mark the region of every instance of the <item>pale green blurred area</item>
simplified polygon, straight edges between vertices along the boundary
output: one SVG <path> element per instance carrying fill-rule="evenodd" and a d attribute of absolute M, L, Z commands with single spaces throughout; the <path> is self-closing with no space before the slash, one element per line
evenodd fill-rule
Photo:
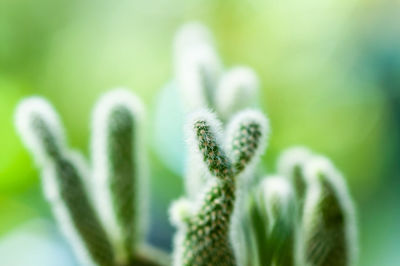
<path fill-rule="evenodd" d="M 263 161 L 269 172 L 273 172 L 276 158 L 281 150 L 292 145 L 302 144 L 331 157 L 347 178 L 358 209 L 360 232 L 360 266 L 400 265 L 400 262 L 400 121 L 400 2 L 393 0 L 230 0 L 171 0 L 123 1 L 0 0 L 0 245 L 26 223 L 41 218 L 53 221 L 48 207 L 41 194 L 39 174 L 35 169 L 32 160 L 15 133 L 13 122 L 13 111 L 19 100 L 33 94 L 47 97 L 60 113 L 67 129 L 71 146 L 81 148 L 88 155 L 91 108 L 101 93 L 115 87 L 128 87 L 142 98 L 148 107 L 148 143 L 151 166 L 151 243 L 170 249 L 172 229 L 168 222 L 167 212 L 168 204 L 182 193 L 182 179 L 165 164 L 152 144 L 155 114 L 157 98 L 162 89 L 173 77 L 172 42 L 175 31 L 185 22 L 196 20 L 205 23 L 214 34 L 219 51 L 227 67 L 242 64 L 254 67 L 262 82 L 260 101 L 264 110 L 270 117 L 272 128 L 269 148 Z M 13 251 L 16 257 L 30 248 L 29 240 Z"/>

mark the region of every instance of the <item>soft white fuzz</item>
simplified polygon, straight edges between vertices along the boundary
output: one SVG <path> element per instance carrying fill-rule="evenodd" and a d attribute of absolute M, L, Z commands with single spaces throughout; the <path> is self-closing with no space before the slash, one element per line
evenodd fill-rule
<path fill-rule="evenodd" d="M 185 166 L 186 168 L 185 170 L 184 183 L 186 195 L 190 200 L 196 200 L 198 193 L 199 195 L 199 190 L 205 186 L 209 177 L 209 174 L 204 165 L 198 163 L 198 152 L 195 150 L 187 149 L 186 162 Z"/>
<path fill-rule="evenodd" d="M 203 163 L 198 163 L 203 161 L 203 156 L 200 150 L 197 142 L 195 129 L 193 127 L 197 121 L 205 121 L 210 127 L 211 133 L 212 131 L 214 135 L 216 140 L 219 145 L 223 135 L 222 125 L 214 113 L 206 109 L 200 109 L 190 115 L 184 127 L 186 141 L 188 148 L 188 160 L 186 165 L 188 168 L 193 167 L 195 169 L 186 169 L 187 176 L 185 176 L 185 187 L 191 200 L 195 200 L 197 201 L 199 193 L 203 191 L 205 187 L 209 180 L 210 175 L 206 165 Z M 224 147 L 221 144 L 220 147 Z"/>
<path fill-rule="evenodd" d="M 192 216 L 193 212 L 192 204 L 188 199 L 184 198 L 181 198 L 173 202 L 169 210 L 169 216 L 171 224 L 172 224 L 179 228 L 185 227 L 187 223 L 184 221 L 186 220 Z"/>
<path fill-rule="evenodd" d="M 205 42 L 213 44 L 213 37 L 209 31 L 204 25 L 199 22 L 191 22 L 182 26 L 177 32 L 174 39 L 174 45 L 175 53 L 179 53 L 182 50 L 188 47 L 194 46 L 200 43 Z"/>
<path fill-rule="evenodd" d="M 257 100 L 257 95 L 259 88 L 259 80 L 256 74 L 250 67 L 239 66 L 231 69 L 224 74 L 219 81 L 216 93 L 216 106 L 218 113 L 223 120 L 229 119 L 233 114 L 243 109 L 254 105 Z"/>

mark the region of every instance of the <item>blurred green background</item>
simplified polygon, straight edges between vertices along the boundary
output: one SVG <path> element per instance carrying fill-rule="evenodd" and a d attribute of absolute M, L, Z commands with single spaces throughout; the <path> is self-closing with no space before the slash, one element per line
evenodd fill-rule
<path fill-rule="evenodd" d="M 160 154 L 155 132 L 159 127 L 155 122 L 160 103 L 160 90 L 172 79 L 172 40 L 177 29 L 186 22 L 195 20 L 205 23 L 214 34 L 219 51 L 227 67 L 243 64 L 253 67 L 259 75 L 262 82 L 261 103 L 264 111 L 268 113 L 273 130 L 268 151 L 262 160 L 268 172 L 274 172 L 276 157 L 283 148 L 298 144 L 305 145 L 332 158 L 345 175 L 357 205 L 360 231 L 360 266 L 400 266 L 400 4 L 398 0 L 193 0 L 123 0 L 119 1 L 93 0 L 0 0 L 0 256 L 2 265 L 57 265 L 49 259 L 45 261 L 41 253 L 58 258 L 58 265 L 76 265 L 67 246 L 59 235 L 48 207 L 41 193 L 40 180 L 32 160 L 15 133 L 13 122 L 13 111 L 19 100 L 28 95 L 41 95 L 50 99 L 63 118 L 71 146 L 82 149 L 88 155 L 91 108 L 101 93 L 115 87 L 129 87 L 144 100 L 148 108 L 148 144 L 151 167 L 151 230 L 149 241 L 166 249 L 170 248 L 173 230 L 168 221 L 167 210 L 169 203 L 182 193 L 182 180 L 177 170 L 170 167 Z M 24 264 L 24 254 L 31 259 L 29 264 Z M 175 98 L 171 97 L 171 107 Z M 33 260 L 33 252 L 38 258 Z"/>

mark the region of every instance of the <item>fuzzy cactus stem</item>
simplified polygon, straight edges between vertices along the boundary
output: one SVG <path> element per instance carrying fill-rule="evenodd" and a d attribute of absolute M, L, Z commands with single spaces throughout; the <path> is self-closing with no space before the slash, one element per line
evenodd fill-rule
<path fill-rule="evenodd" d="M 198 143 L 198 147 L 203 156 L 203 160 L 207 166 L 211 174 L 223 180 L 227 181 L 232 179 L 233 173 L 230 161 L 229 160 L 220 146 L 217 142 L 214 134 L 211 129 L 209 124 L 205 120 L 195 121 L 194 128 Z"/>
<path fill-rule="evenodd" d="M 67 149 L 61 123 L 56 113 L 50 104 L 42 98 L 33 97 L 22 101 L 18 107 L 16 114 L 16 124 L 23 141 L 36 159 L 38 167 L 42 170 L 44 190 L 51 205 L 54 213 L 66 236 L 71 240 L 76 252 L 84 264 L 94 264 L 107 266 L 113 264 L 114 254 L 104 229 L 97 216 L 86 190 L 85 183 L 88 178 L 87 166 L 80 155 Z"/>
<path fill-rule="evenodd" d="M 185 235 L 182 265 L 205 265 L 209 264 L 216 265 L 235 265 L 233 253 L 229 240 L 229 229 L 230 216 L 233 210 L 235 189 L 231 164 L 229 160 L 220 146 L 217 142 L 214 131 L 211 127 L 207 120 L 199 120 L 194 123 L 193 128 L 202 158 L 210 173 L 217 178 L 210 187 L 208 187 L 199 210 L 188 222 L 187 227 L 187 231 Z"/>
<path fill-rule="evenodd" d="M 265 137 L 266 132 L 264 131 L 265 117 L 260 121 L 253 120 L 251 115 L 242 114 L 229 128 L 230 152 L 238 155 L 233 162 L 219 142 L 221 129 L 220 123 L 213 114 L 207 111 L 200 111 L 194 115 L 188 130 L 192 143 L 192 147 L 209 173 L 209 180 L 201 196 L 192 205 L 195 210 L 192 214 L 180 220 L 184 222 L 180 227 L 180 236 L 176 244 L 175 265 L 237 265 L 230 238 L 230 225 L 236 197 L 236 177 L 252 162 L 254 157 L 260 154 L 261 142 Z M 175 213 L 179 212 L 182 203 L 176 203 L 173 208 Z M 191 208 L 182 200 L 184 209 Z M 187 210 L 182 213 L 188 214 Z"/>
<path fill-rule="evenodd" d="M 95 107 L 92 144 L 93 163 L 95 173 L 94 179 L 97 189 L 97 201 L 101 216 L 109 234 L 116 252 L 117 260 L 121 265 L 126 265 L 135 258 L 135 246 L 140 239 L 138 228 L 139 198 L 138 193 L 142 171 L 141 170 L 142 165 L 139 161 L 139 130 L 143 109 L 138 99 L 129 91 L 122 89 L 117 89 L 103 95 Z"/>
<path fill-rule="evenodd" d="M 356 230 L 354 207 L 343 178 L 339 172 L 334 167 L 330 161 L 323 157 L 316 156 L 306 165 L 306 174 L 309 184 L 304 209 L 302 228 L 302 238 L 305 258 L 304 258 L 306 265 L 317 266 L 326 265 L 345 266 L 354 265 L 357 257 Z"/>

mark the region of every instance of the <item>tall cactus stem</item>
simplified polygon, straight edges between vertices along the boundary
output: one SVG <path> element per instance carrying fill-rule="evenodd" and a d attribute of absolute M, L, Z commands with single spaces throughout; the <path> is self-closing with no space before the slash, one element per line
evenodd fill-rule
<path fill-rule="evenodd" d="M 94 110 L 93 121 L 92 154 L 93 158 L 94 180 L 96 191 L 96 200 L 101 217 L 116 251 L 117 261 L 122 265 L 127 265 L 134 259 L 136 245 L 143 238 L 144 224 L 139 218 L 145 214 L 140 210 L 142 202 L 146 201 L 145 195 L 139 194 L 142 190 L 143 174 L 143 150 L 140 145 L 142 135 L 140 132 L 143 120 L 143 107 L 140 101 L 129 91 L 122 89 L 117 89 L 105 94 L 98 102 Z"/>
<path fill-rule="evenodd" d="M 83 264 L 88 265 L 100 265 L 109 266 L 114 264 L 114 254 L 109 240 L 87 193 L 86 186 L 89 176 L 88 167 L 80 155 L 67 149 L 64 135 L 60 120 L 53 108 L 45 99 L 33 97 L 22 101 L 19 105 L 16 112 L 16 125 L 24 143 L 36 159 L 38 167 L 42 169 L 43 183 L 45 194 L 64 233 L 73 245 L 75 251 Z"/>

